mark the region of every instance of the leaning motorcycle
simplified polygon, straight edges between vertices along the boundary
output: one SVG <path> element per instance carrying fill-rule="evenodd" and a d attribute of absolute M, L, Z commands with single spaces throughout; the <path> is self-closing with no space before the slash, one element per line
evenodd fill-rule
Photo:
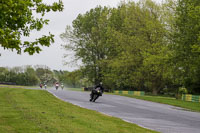
<path fill-rule="evenodd" d="M 90 100 L 91 102 L 95 102 L 98 98 L 100 96 L 102 96 L 102 90 L 101 92 L 100 88 L 97 88 L 91 91 L 93 92 L 90 94 Z"/>

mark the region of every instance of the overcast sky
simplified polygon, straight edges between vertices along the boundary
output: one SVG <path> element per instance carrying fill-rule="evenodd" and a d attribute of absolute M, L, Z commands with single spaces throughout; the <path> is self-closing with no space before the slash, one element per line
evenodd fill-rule
<path fill-rule="evenodd" d="M 19 55 L 14 51 L 5 50 L 1 48 L 0 49 L 1 56 L 0 57 L 0 66 L 6 67 L 10 67 L 28 65 L 45 65 L 51 68 L 51 69 L 72 71 L 77 67 L 73 66 L 69 66 L 63 65 L 63 60 L 67 60 L 63 58 L 63 54 L 67 52 L 63 50 L 61 46 L 63 43 L 59 36 L 59 35 L 65 31 L 66 24 L 67 25 L 71 25 L 72 21 L 76 18 L 79 13 L 84 14 L 87 10 L 88 12 L 91 8 L 95 8 L 98 5 L 104 6 L 115 7 L 118 5 L 121 0 L 62 0 L 64 4 L 64 8 L 65 8 L 63 12 L 59 12 L 53 13 L 53 12 L 46 14 L 46 19 L 47 17 L 50 21 L 49 25 L 44 27 L 41 31 L 32 33 L 28 40 L 33 41 L 34 41 L 34 39 L 50 32 L 55 35 L 55 43 L 48 47 L 43 48 L 43 51 L 39 53 L 41 54 L 36 54 L 31 56 L 27 54 L 23 54 Z M 59 0 L 45 0 L 43 1 L 52 2 L 57 1 Z M 153 0 L 159 2 L 162 0 Z M 134 0 L 137 1 L 139 0 Z"/>

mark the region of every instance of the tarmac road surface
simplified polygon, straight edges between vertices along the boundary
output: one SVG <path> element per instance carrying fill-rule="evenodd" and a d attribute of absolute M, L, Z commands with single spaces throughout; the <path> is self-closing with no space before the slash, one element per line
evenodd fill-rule
<path fill-rule="evenodd" d="M 134 123 L 140 126 L 164 133 L 200 133 L 200 113 L 187 111 L 180 108 L 168 105 L 156 103 L 151 102 L 137 99 L 114 95 L 103 94 L 103 96 L 98 98 L 95 103 L 89 101 L 89 96 L 90 92 L 84 92 L 64 90 L 59 90 L 49 89 L 48 91 L 57 97 L 65 101 L 84 108 L 95 110 L 104 114 L 120 118 L 124 120 L 129 122 Z"/>

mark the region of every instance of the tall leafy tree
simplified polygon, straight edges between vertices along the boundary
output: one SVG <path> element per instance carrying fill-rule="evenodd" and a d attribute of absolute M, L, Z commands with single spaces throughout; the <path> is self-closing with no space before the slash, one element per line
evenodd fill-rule
<path fill-rule="evenodd" d="M 62 39 L 68 42 L 65 46 L 66 49 L 74 50 L 76 58 L 81 60 L 83 65 L 81 68 L 82 72 L 94 83 L 101 81 L 105 83 L 108 88 L 128 89 L 130 90 L 141 89 L 152 92 L 155 94 L 159 93 L 165 85 L 172 87 L 178 87 L 182 85 L 190 88 L 190 92 L 199 92 L 199 62 L 199 37 L 199 15 L 199 5 L 198 0 L 179 0 L 175 1 L 169 0 L 162 5 L 158 5 L 151 0 L 143 0 L 137 3 L 133 2 L 124 3 L 123 1 L 117 8 L 110 9 L 99 7 L 92 9 L 84 14 L 77 17 L 73 22 L 72 28 L 68 26 L 65 33 L 61 34 Z"/>
<path fill-rule="evenodd" d="M 0 82 L 5 82 L 7 78 L 6 79 L 6 75 L 8 75 L 9 71 L 7 68 L 1 67 L 0 68 Z"/>
<path fill-rule="evenodd" d="M 113 44 L 115 50 L 110 59 L 108 56 L 108 67 L 109 65 L 111 70 L 105 71 L 106 77 L 112 77 L 113 81 L 118 88 L 125 89 L 141 89 L 148 88 L 155 93 L 161 88 L 163 83 L 161 80 L 163 76 L 162 70 L 164 70 L 164 64 L 162 59 L 163 55 L 165 41 L 164 40 L 165 35 L 165 31 L 160 7 L 150 0 L 146 0 L 139 3 L 130 2 L 128 3 L 123 3 L 118 7 L 118 11 L 113 10 L 113 13 L 110 18 L 111 24 L 111 33 L 110 31 L 108 42 Z M 121 26 L 119 27 L 114 25 L 117 20 L 121 20 L 117 24 Z"/>
<path fill-rule="evenodd" d="M 54 74 L 50 69 L 49 67 L 41 65 L 37 65 L 39 66 L 36 66 L 36 74 L 39 79 L 40 79 L 41 83 L 47 83 L 51 82 L 52 85 L 52 81 L 55 81 L 56 80 Z"/>
<path fill-rule="evenodd" d="M 36 74 L 36 72 L 32 67 L 28 66 L 25 70 L 24 75 L 25 73 L 26 80 L 24 84 L 27 85 L 38 85 L 40 80 L 39 79 Z"/>
<path fill-rule="evenodd" d="M 49 20 L 43 18 L 45 14 L 46 13 L 52 11 L 56 12 L 57 11 L 62 11 L 63 9 L 63 4 L 61 0 L 58 1 L 60 2 L 55 2 L 51 5 L 44 4 L 42 0 L 1 0 L 0 3 L 0 46 L 6 49 L 16 50 L 19 54 L 23 51 L 28 53 L 31 55 L 35 53 L 35 52 L 39 53 L 41 50 L 41 46 L 48 46 L 53 42 L 54 42 L 53 36 L 50 32 L 49 35 L 44 35 L 41 37 L 32 42 L 28 41 L 22 41 L 21 38 L 22 36 L 29 37 L 31 31 L 35 30 L 40 31 L 43 27 L 43 25 L 48 24 Z M 33 14 L 34 12 L 40 14 L 41 14 L 41 18 L 35 18 Z"/>
<path fill-rule="evenodd" d="M 174 33 L 173 39 L 174 43 L 173 47 L 175 52 L 174 58 L 174 62 L 178 63 L 177 64 L 177 70 L 179 71 L 180 79 L 180 84 L 188 88 L 190 88 L 190 92 L 194 92 L 192 90 L 193 88 L 195 93 L 196 92 L 200 93 L 199 83 L 200 79 L 199 77 L 200 67 L 199 69 L 200 61 L 200 4 L 199 0 L 177 0 L 177 6 L 175 14 L 175 22 L 174 26 L 176 30 Z"/>
<path fill-rule="evenodd" d="M 168 52 L 166 37 L 165 20 L 163 19 L 161 7 L 152 1 L 150 0 L 146 0 L 140 4 L 143 6 L 142 11 L 144 15 L 145 13 L 145 24 L 144 22 L 145 27 L 144 30 L 145 36 L 142 38 L 145 39 L 146 47 L 142 50 L 143 60 L 142 72 L 146 75 L 144 79 L 145 79 L 145 85 L 154 93 L 152 94 L 156 94 L 163 88 L 164 88 L 165 81 L 164 80 L 164 75 L 166 72 L 166 66 L 165 66 L 167 58 Z"/>
<path fill-rule="evenodd" d="M 76 59 L 80 59 L 85 67 L 84 68 L 84 73 L 87 75 L 91 82 L 96 83 L 100 82 L 101 79 L 102 81 L 102 74 L 101 72 L 102 70 L 100 61 L 106 58 L 106 53 L 107 49 L 106 44 L 106 33 L 107 21 L 109 14 L 109 9 L 105 7 L 103 8 L 99 6 L 94 9 L 92 9 L 84 14 L 83 15 L 79 14 L 78 16 L 73 22 L 72 28 L 68 26 L 65 33 L 61 34 L 61 38 L 68 41 L 70 43 L 67 43 L 64 47 L 69 50 L 70 49 L 75 51 L 75 55 Z"/>

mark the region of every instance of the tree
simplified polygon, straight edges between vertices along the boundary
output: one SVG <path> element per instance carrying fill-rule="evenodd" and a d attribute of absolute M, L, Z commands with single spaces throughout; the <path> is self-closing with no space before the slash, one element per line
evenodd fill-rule
<path fill-rule="evenodd" d="M 28 66 L 26 69 L 24 75 L 25 73 L 26 80 L 24 84 L 26 85 L 30 85 L 28 86 L 33 85 L 37 85 L 39 82 L 39 78 L 37 76 L 35 71 L 32 67 Z"/>
<path fill-rule="evenodd" d="M 52 11 L 56 12 L 57 11 L 62 11 L 63 9 L 63 4 L 61 0 L 57 3 L 55 1 L 52 5 L 48 5 L 42 2 L 42 0 L 1 0 L 0 5 L 0 46 L 6 49 L 16 50 L 19 54 L 23 51 L 28 53 L 31 55 L 35 53 L 35 52 L 39 53 L 41 50 L 41 46 L 50 46 L 51 43 L 54 42 L 53 36 L 50 32 L 49 35 L 43 35 L 42 37 L 38 38 L 33 42 L 26 41 L 22 41 L 21 38 L 22 36 L 29 37 L 31 31 L 36 30 L 38 31 L 42 29 L 44 25 L 48 24 L 49 20 L 43 18 L 45 14 L 46 13 Z M 41 18 L 35 18 L 33 14 L 35 13 L 41 14 Z"/>
<path fill-rule="evenodd" d="M 142 51 L 143 60 L 142 71 L 144 75 L 146 75 L 144 78 L 146 87 L 148 87 L 153 94 L 157 94 L 160 90 L 164 88 L 165 83 L 164 79 L 164 75 L 167 71 L 166 69 L 166 65 L 168 58 L 168 53 L 169 51 L 167 46 L 168 42 L 166 39 L 167 32 L 165 26 L 166 28 L 166 22 L 163 18 L 162 10 L 161 7 L 150 0 L 144 0 L 144 2 L 140 4 L 143 6 L 142 11 L 145 15 L 144 22 L 145 28 L 143 29 L 145 34 L 146 35 L 142 38 L 145 40 L 146 46 Z"/>
<path fill-rule="evenodd" d="M 39 66 L 36 66 L 36 74 L 38 78 L 39 78 L 42 83 L 50 84 L 54 84 L 53 83 L 51 83 L 55 81 L 55 77 L 53 72 L 46 66 L 41 65 L 37 65 Z"/>
<path fill-rule="evenodd" d="M 187 88 L 188 88 L 190 93 L 200 93 L 199 83 L 200 81 L 199 75 L 200 73 L 200 67 L 199 69 L 200 63 L 200 5 L 199 0 L 178 0 L 177 2 L 177 6 L 175 12 L 175 20 L 174 28 L 176 29 L 173 35 L 173 45 L 172 45 L 174 53 L 174 57 L 173 62 L 177 63 L 176 71 L 178 71 L 180 76 L 179 77 L 179 83 Z"/>
<path fill-rule="evenodd" d="M 67 40 L 70 44 L 64 46 L 67 48 L 71 48 L 76 52 L 76 56 L 83 61 L 83 73 L 89 77 L 89 79 L 94 79 L 94 83 L 102 80 L 108 89 L 114 88 L 130 90 L 143 90 L 145 87 L 156 94 L 163 85 L 163 80 L 157 80 L 163 78 L 164 63 L 162 63 L 163 59 L 161 57 L 165 54 L 164 50 L 166 50 L 165 41 L 165 35 L 166 29 L 162 17 L 160 6 L 149 0 L 143 0 L 142 2 L 136 3 L 134 2 L 122 3 L 116 8 L 111 9 L 98 7 L 90 10 L 90 11 L 83 15 L 79 15 L 76 20 L 73 21 L 73 29 L 68 28 L 61 36 L 62 40 Z"/>
<path fill-rule="evenodd" d="M 134 90 L 143 90 L 146 88 L 156 94 L 162 87 L 164 83 L 161 79 L 163 78 L 164 62 L 163 55 L 168 53 L 164 51 L 167 50 L 165 44 L 165 34 L 166 32 L 162 18 L 160 6 L 156 4 L 150 0 L 145 0 L 139 3 L 130 2 L 128 3 L 123 3 L 118 7 L 118 11 L 114 10 L 113 11 L 109 20 L 112 25 L 110 25 L 111 29 L 109 33 L 108 42 L 112 44 L 114 49 L 111 56 L 107 58 L 107 63 L 110 68 L 104 72 L 104 73 L 108 79 L 112 79 L 113 83 L 116 84 L 117 88 L 123 89 Z M 119 23 L 114 23 L 118 20 L 120 20 Z M 120 25 L 120 27 L 115 25 L 115 24 Z"/>
<path fill-rule="evenodd" d="M 6 82 L 7 78 L 6 79 L 6 75 L 8 75 L 9 71 L 7 68 L 1 67 L 0 68 L 0 82 Z"/>
<path fill-rule="evenodd" d="M 67 76 L 65 80 L 67 80 L 67 84 L 68 86 L 76 88 L 74 87 L 82 87 L 81 84 L 81 72 L 78 70 L 74 70 L 76 71 L 70 72 L 65 76 Z"/>
<path fill-rule="evenodd" d="M 109 10 L 107 7 L 101 8 L 103 7 L 97 7 L 94 9 L 92 9 L 84 14 L 83 15 L 79 14 L 77 18 L 73 21 L 73 29 L 67 25 L 66 32 L 60 35 L 63 40 L 67 42 L 68 42 L 65 46 L 64 44 L 65 49 L 69 50 L 74 50 L 76 59 L 77 59 L 81 60 L 84 65 L 84 71 L 92 83 L 96 84 L 102 80 L 102 76 L 101 71 L 102 71 L 101 64 L 101 60 L 105 59 L 106 57 L 106 53 L 107 49 L 106 44 L 106 33 L 107 21 L 109 14 Z"/>

